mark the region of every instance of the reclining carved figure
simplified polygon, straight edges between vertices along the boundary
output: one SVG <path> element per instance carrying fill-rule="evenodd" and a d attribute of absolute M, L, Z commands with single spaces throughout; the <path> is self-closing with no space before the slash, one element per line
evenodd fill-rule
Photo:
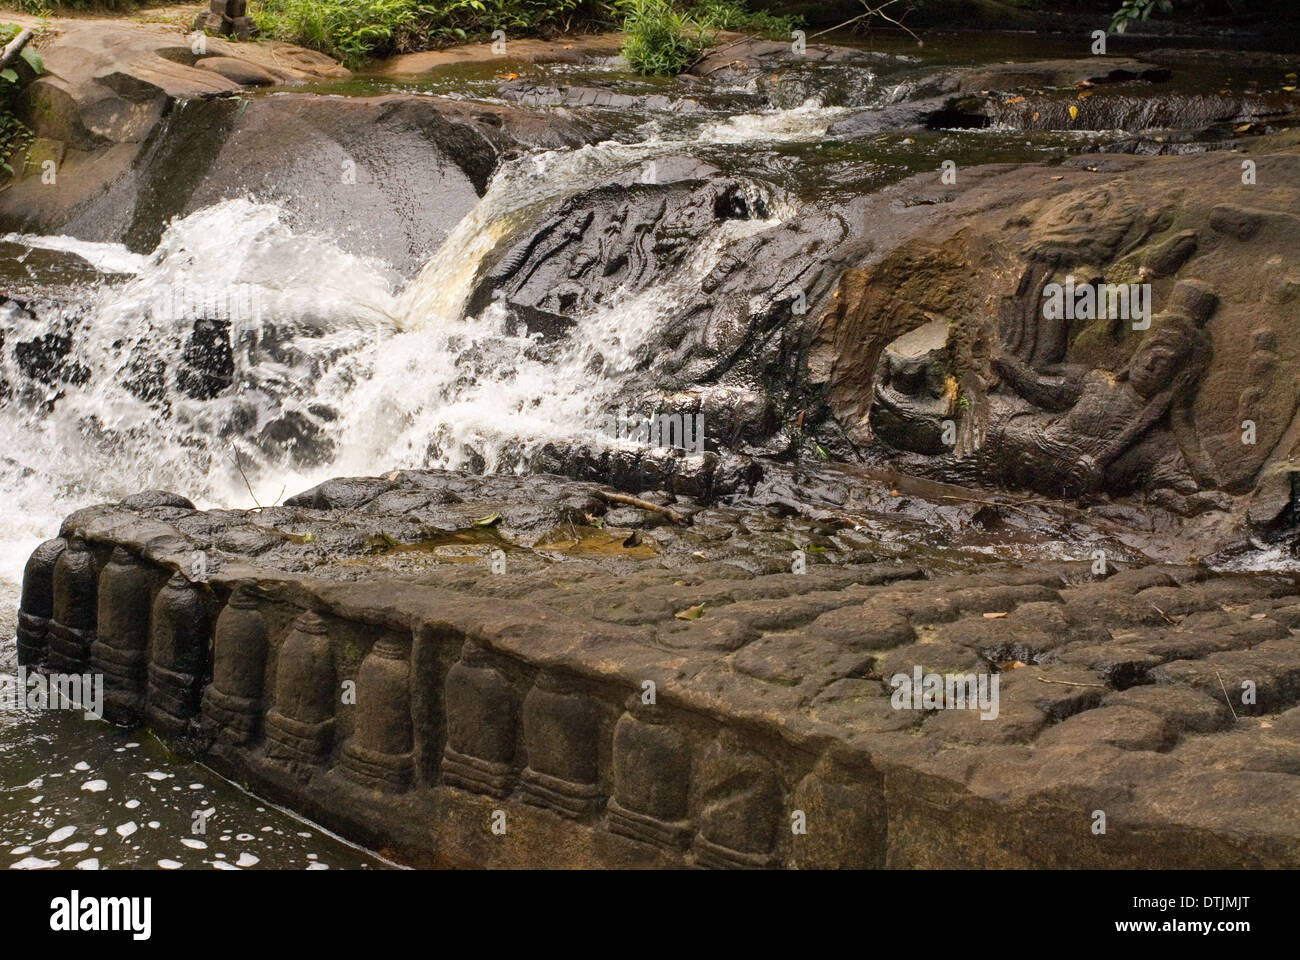
<path fill-rule="evenodd" d="M 943 480 L 1031 489 L 1054 496 L 1081 497 L 1103 492 L 1122 493 L 1168 489 L 1186 495 L 1213 483 L 1213 473 L 1197 439 L 1190 406 L 1210 359 L 1210 343 L 1201 329 L 1218 301 L 1199 284 L 1184 281 L 1177 286 L 1166 310 L 1155 318 L 1125 368 L 1117 373 L 1065 364 L 1046 365 L 1037 369 L 1010 353 L 992 359 L 992 369 L 1001 386 L 957 409 L 967 431 L 976 438 L 971 447 L 922 458 L 907 458 L 906 467 Z M 952 409 L 935 395 L 918 396 L 901 387 L 887 357 L 881 363 L 872 422 L 879 437 L 898 449 L 935 453 L 913 438 L 935 435 L 937 408 Z"/>

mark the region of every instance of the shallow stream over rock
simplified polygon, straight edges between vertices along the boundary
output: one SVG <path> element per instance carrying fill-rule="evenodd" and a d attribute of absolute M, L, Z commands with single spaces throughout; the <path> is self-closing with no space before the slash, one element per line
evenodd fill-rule
<path fill-rule="evenodd" d="M 1090 508 L 909 478 L 885 465 L 826 465 L 855 451 L 853 431 L 808 369 L 821 315 L 841 298 L 843 274 L 893 243 L 883 211 L 950 204 L 973 167 L 989 164 L 1069 165 L 1069 175 L 1103 168 L 1111 154 L 1166 155 L 1228 150 L 1296 123 L 1295 59 L 1125 43 L 1123 61 L 1091 61 L 1079 41 L 1018 34 L 821 51 L 793 65 L 780 44 L 721 49 L 677 80 L 636 79 L 606 57 L 557 64 L 506 60 L 455 65 L 415 79 L 376 75 L 175 106 L 134 167 L 129 216 L 105 201 L 92 230 L 85 210 L 43 232 L 21 228 L 0 239 L 0 494 L 0 579 L 15 596 L 27 557 L 72 511 L 146 490 L 174 490 L 210 513 L 190 531 L 221 549 L 347 580 L 361 567 L 413 575 L 440 564 L 481 563 L 498 546 L 531 575 L 571 561 L 614 573 L 734 563 L 757 577 L 785 570 L 795 549 L 817 564 L 920 563 L 928 575 L 972 572 L 1001 561 L 1191 562 L 1210 554 L 1222 527 L 1202 516 L 1184 532 L 1182 505 L 1103 503 Z M 215 833 L 276 837 L 230 848 L 224 862 L 287 866 L 384 864 L 161 752 L 161 745 L 105 727 L 99 737 L 67 732 L 68 716 L 16 720 L 0 712 L 0 752 L 25 771 L 0 798 L 0 852 L 29 846 L 36 860 L 69 860 L 36 848 L 36 833 L 64 827 L 59 808 L 80 809 L 80 762 L 89 781 L 118 756 L 107 796 L 124 801 L 154 766 L 230 814 L 237 828 L 209 830 L 207 852 L 141 843 L 134 853 L 88 853 L 107 867 L 210 863 Z M 654 462 L 632 440 L 609 437 L 608 418 L 619 409 L 703 416 L 707 470 Z M 638 495 L 643 506 L 603 503 L 586 488 L 452 480 L 434 520 L 405 504 L 402 471 L 435 468 L 474 474 L 563 474 Z M 297 509 L 353 509 L 318 492 L 329 477 L 385 477 L 392 487 L 323 533 Z M 1291 568 L 1289 554 L 1246 544 L 1221 566 Z M 179 835 L 190 808 L 141 798 L 144 808 Z M 680 532 L 654 511 L 679 505 L 696 523 Z M 553 495 L 569 506 L 554 517 L 528 513 Z M 284 123 L 297 140 L 267 147 Z M 268 505 L 258 516 L 221 513 Z M 939 181 L 946 160 L 957 179 Z"/>

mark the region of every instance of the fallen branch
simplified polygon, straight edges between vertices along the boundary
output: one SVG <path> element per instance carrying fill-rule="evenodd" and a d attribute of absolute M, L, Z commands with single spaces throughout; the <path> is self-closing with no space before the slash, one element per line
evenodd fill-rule
<path fill-rule="evenodd" d="M 606 501 L 628 505 L 665 515 L 675 523 L 679 525 L 686 526 L 690 524 L 690 520 L 671 508 L 655 504 L 645 500 L 628 495 L 603 491 L 598 492 Z"/>
<path fill-rule="evenodd" d="M 1164 619 L 1169 623 L 1176 626 L 1180 621 L 1174 619 L 1167 614 L 1159 607 L 1155 603 L 1148 601 L 1149 605 Z"/>
<path fill-rule="evenodd" d="M 253 509 L 259 512 L 268 508 L 260 504 L 254 492 L 242 466 L 242 461 L 240 452 L 237 446 L 233 446 L 234 454 L 234 462 L 238 471 L 243 479 L 252 499 L 256 506 Z M 276 504 L 283 495 L 285 487 L 283 487 L 276 499 Z"/>
<path fill-rule="evenodd" d="M 10 43 L 6 45 L 0 55 L 0 69 L 8 68 L 17 58 L 24 48 L 34 35 L 32 29 L 24 29 L 18 33 Z"/>
<path fill-rule="evenodd" d="M 920 43 L 923 43 L 916 34 L 900 22 L 883 13 L 884 8 L 892 5 L 898 0 L 887 0 L 875 8 L 870 8 L 865 12 L 854 17 L 842 23 L 808 37 L 810 40 L 852 25 L 870 16 L 878 16 L 905 31 Z"/>
<path fill-rule="evenodd" d="M 1045 683 L 1076 686 L 1083 687 L 1094 687 L 1107 689 L 1107 685 L 1102 683 L 1090 683 L 1048 679 L 1040 676 L 1035 679 Z"/>
<path fill-rule="evenodd" d="M 1234 722 L 1240 720 L 1236 714 L 1221 677 L 1218 670 L 1216 668 L 1216 676 L 1218 679 L 1225 698 L 1225 700 L 1234 718 Z"/>

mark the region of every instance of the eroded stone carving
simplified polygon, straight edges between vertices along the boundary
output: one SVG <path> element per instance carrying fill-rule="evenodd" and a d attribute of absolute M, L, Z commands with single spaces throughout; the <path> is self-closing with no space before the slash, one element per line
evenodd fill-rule
<path fill-rule="evenodd" d="M 263 710 L 262 701 L 266 667 L 267 629 L 259 609 L 260 597 L 250 584 L 241 584 L 233 593 L 217 620 L 214 641 L 213 681 L 204 690 L 202 710 L 205 719 L 215 727 L 220 738 L 230 743 L 244 743 L 257 739 Z"/>
<path fill-rule="evenodd" d="M 597 780 L 597 762 L 599 719 L 594 705 L 588 697 L 576 691 L 566 678 L 542 672 L 524 700 L 522 715 L 528 764 L 522 775 L 523 798 L 526 802 L 546 807 L 566 817 L 578 818 L 598 811 L 603 799 Z"/>
<path fill-rule="evenodd" d="M 278 652 L 275 688 L 275 706 L 266 716 L 267 756 L 274 759 L 311 764 L 324 763 L 333 749 L 334 707 L 339 692 L 331 642 L 326 621 L 318 614 L 309 610 L 296 619 Z"/>
<path fill-rule="evenodd" d="M 410 691 L 410 638 L 385 637 L 378 640 L 362 662 L 357 679 L 357 718 L 355 732 L 342 748 L 340 768 L 343 774 L 355 782 L 376 789 L 401 790 L 410 786 L 413 767 L 413 732 Z"/>
<path fill-rule="evenodd" d="M 615 726 L 613 745 L 614 792 L 607 805 L 609 829 L 614 833 L 670 850 L 681 850 L 688 845 L 693 830 L 687 816 L 691 766 L 690 748 L 685 736 L 670 724 L 661 705 L 643 703 L 640 693 L 628 698 L 627 709 Z"/>
<path fill-rule="evenodd" d="M 53 672 L 70 673 L 82 671 L 89 659 L 90 647 L 95 638 L 97 573 L 95 558 L 82 538 L 74 534 L 58 557 L 53 570 L 53 611 L 48 626 L 48 645 L 46 665 Z"/>
<path fill-rule="evenodd" d="M 937 455 L 920 466 L 940 478 L 956 482 L 994 483 L 1062 496 L 1168 488 L 1186 495 L 1214 482 L 1213 471 L 1200 447 L 1190 411 L 1197 385 L 1210 360 L 1210 345 L 1201 328 L 1216 306 L 1214 295 L 1195 282 L 1179 283 L 1165 311 L 1154 319 L 1125 368 L 1117 374 L 1061 363 L 1063 344 L 1044 359 L 1038 347 L 1011 349 L 991 362 L 1005 389 L 980 398 L 979 422 L 973 426 L 978 448 Z M 952 392 L 935 396 L 934 376 L 899 377 L 900 364 L 887 354 L 881 364 L 872 423 L 883 440 L 900 449 L 935 454 L 934 439 L 953 433 L 965 406 Z"/>
<path fill-rule="evenodd" d="M 198 712 L 202 679 L 206 664 L 210 627 L 206 598 L 202 589 L 177 571 L 159 592 L 153 603 L 150 632 L 151 660 L 148 667 L 148 721 L 152 727 L 172 733 L 183 732 Z"/>
<path fill-rule="evenodd" d="M 49 621 L 53 612 L 53 589 L 54 568 L 59 557 L 66 547 L 66 541 L 60 538 L 46 541 L 37 547 L 28 560 L 25 568 L 17 627 L 18 664 L 30 667 L 38 666 L 46 657 Z"/>
<path fill-rule="evenodd" d="M 800 869 L 879 869 L 885 865 L 887 830 L 883 777 L 868 763 L 845 752 L 829 751 L 820 758 L 812 771 L 795 787 L 789 806 L 804 817 L 804 831 L 793 834 L 792 863 Z"/>
<path fill-rule="evenodd" d="M 116 547 L 100 576 L 98 587 L 97 639 L 91 644 L 90 657 L 91 671 L 104 675 L 104 717 L 112 722 L 127 725 L 137 725 L 143 717 L 148 661 L 149 630 L 152 594 L 148 568 L 135 555 L 121 547 Z"/>
<path fill-rule="evenodd" d="M 486 646 L 474 640 L 467 640 L 463 646 L 460 660 L 449 669 L 446 680 L 447 739 L 442 768 L 444 783 L 470 791 L 498 797 L 505 797 L 512 789 L 518 703 L 516 694 L 496 658 Z"/>
<path fill-rule="evenodd" d="M 707 747 L 699 766 L 704 778 L 701 794 L 700 828 L 693 847 L 697 865 L 716 869 L 739 868 L 765 868 L 775 865 L 774 849 L 777 829 L 781 819 L 781 790 L 775 773 L 770 763 L 751 749 L 734 733 L 725 730 Z"/>

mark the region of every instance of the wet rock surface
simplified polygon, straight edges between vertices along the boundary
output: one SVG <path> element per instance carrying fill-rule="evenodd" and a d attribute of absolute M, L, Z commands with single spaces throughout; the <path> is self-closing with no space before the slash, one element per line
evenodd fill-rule
<path fill-rule="evenodd" d="M 924 866 L 1293 867 L 1300 864 L 1300 725 L 1300 590 L 1290 576 L 1216 574 L 1202 567 L 1118 562 L 952 563 L 953 554 L 871 537 L 868 516 L 836 529 L 810 516 L 676 500 L 676 518 L 599 486 L 543 476 L 509 478 L 420 471 L 332 481 L 260 511 L 195 511 L 184 498 L 157 492 L 75 513 L 29 563 L 19 628 L 23 661 L 73 669 L 125 663 L 126 650 L 147 650 L 147 669 L 112 670 L 111 720 L 143 720 L 175 744 L 353 838 L 423 864 L 494 866 L 920 867 Z M 972 703 L 935 710 L 898 694 L 899 676 L 970 675 Z M 977 677 L 998 681 L 997 696 L 973 710 Z M 140 598 L 94 611 L 94 594 Z M 490 832 L 498 809 L 510 824 L 504 842 Z M 805 813 L 808 833 L 790 830 L 795 810 Z M 1106 833 L 1091 829 L 1104 810 Z"/>
<path fill-rule="evenodd" d="M 1297 139 L 1257 136 L 1293 121 L 1295 98 L 1265 85 L 1152 94 L 1187 65 L 1179 54 L 934 69 L 905 56 L 816 46 L 795 63 L 786 44 L 741 44 L 716 52 L 672 83 L 517 77 L 489 74 L 460 100 L 423 91 L 340 97 L 250 89 L 292 79 L 215 44 L 206 59 L 118 37 L 112 50 L 50 49 L 51 77 L 32 96 L 44 149 L 77 187 L 48 205 L 33 165 L 0 200 L 9 225 L 151 247 L 170 217 L 250 193 L 282 204 L 297 225 L 411 273 L 477 203 L 504 162 L 614 138 L 607 154 L 720 112 L 707 134 L 550 193 L 498 224 L 466 290 L 470 312 L 502 311 L 502 336 L 533 336 L 530 356 L 551 356 L 619 300 L 666 293 L 617 399 L 639 411 L 702 419 L 700 453 L 573 440 L 499 450 L 495 468 L 530 467 L 527 477 L 418 470 L 329 481 L 264 509 L 198 511 L 187 497 L 158 490 L 76 512 L 28 561 L 17 633 L 25 665 L 104 673 L 111 721 L 149 726 L 169 742 L 358 841 L 419 863 L 454 866 L 1299 867 L 1300 590 L 1291 576 L 1232 574 L 1199 562 L 1268 529 L 1290 538 L 1296 525 L 1293 238 Z M 242 347 L 219 318 L 186 318 L 170 365 L 142 356 L 127 385 L 138 399 L 208 401 L 234 390 Z M 6 296 L 4 345 L 16 359 L 8 389 L 49 407 L 87 376 L 70 358 L 83 316 L 33 336 L 32 304 Z M 238 412 L 220 427 L 275 464 L 320 468 L 335 457 L 334 407 L 309 402 Z M 1150 322 L 1049 318 L 1041 308 L 1049 284 L 1069 281 L 1151 285 Z M 986 135 L 1088 134 L 1048 163 L 963 163 L 948 182 L 933 167 L 957 130 Z M 466 380 L 495 367 L 500 336 L 464 346 Z M 925 690 L 931 676 L 960 678 L 962 702 Z M 470 470 L 488 469 L 486 453 L 468 446 Z M 263 349 L 293 352 L 269 329 Z"/>
<path fill-rule="evenodd" d="M 1281 251 L 1295 231 L 1294 138 L 1289 134 L 1265 140 L 1249 153 L 1151 160 L 1072 161 L 1052 172 L 991 167 L 968 173 L 976 181 L 955 192 L 916 179 L 882 191 L 873 201 L 908 232 L 901 243 L 887 237 L 869 257 L 861 273 L 847 270 L 813 348 L 811 370 L 827 385 L 830 410 L 854 441 L 881 450 L 904 471 L 950 482 L 1029 488 L 1053 496 L 1137 495 L 1187 516 L 1263 514 L 1285 508 L 1295 409 L 1295 390 L 1261 386 L 1283 378 L 1293 282 Z M 1140 316 L 1108 302 L 1074 318 L 1050 310 L 1048 301 L 1066 285 L 1107 299 L 1138 290 L 1150 297 Z M 993 185 L 1005 175 L 1018 185 L 1004 208 Z M 1267 183 L 1243 184 L 1245 168 L 1274 170 Z"/>
<path fill-rule="evenodd" d="M 19 111 L 38 137 L 33 157 L 50 156 L 58 169 L 58 191 L 43 182 L 41 162 L 29 162 L 6 192 L 0 216 L 5 229 L 28 233 L 67 234 L 94 241 L 116 241 L 143 252 L 152 250 L 169 221 L 228 198 L 253 196 L 282 204 L 297 228 L 334 234 L 346 250 L 381 257 L 401 271 L 414 272 L 477 201 L 499 163 L 523 150 L 575 147 L 597 135 L 597 127 L 546 119 L 500 104 L 474 104 L 424 97 L 331 98 L 282 92 L 304 84 L 346 79 L 350 74 L 324 55 L 283 43 L 241 44 L 210 36 L 199 54 L 185 35 L 155 28 L 92 21 L 70 25 L 42 50 L 49 71 L 24 90 Z M 252 97 L 256 90 L 277 87 L 270 96 Z"/>

